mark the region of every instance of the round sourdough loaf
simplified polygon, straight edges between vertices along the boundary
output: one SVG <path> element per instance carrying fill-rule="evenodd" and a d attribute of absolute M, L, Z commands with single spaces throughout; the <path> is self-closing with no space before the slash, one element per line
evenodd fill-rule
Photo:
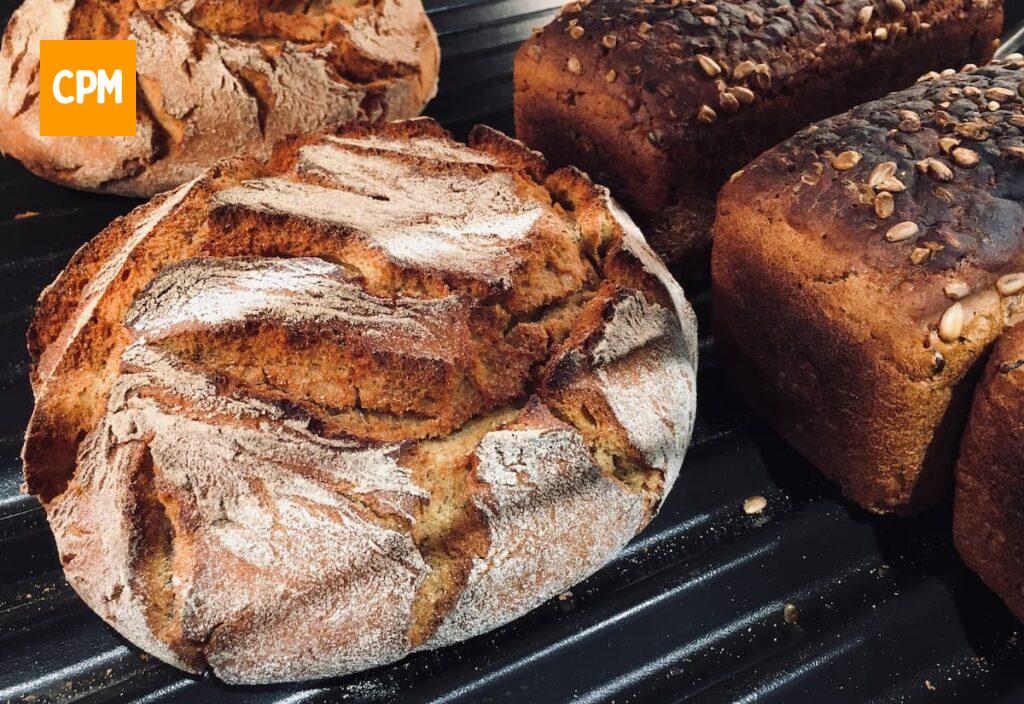
<path fill-rule="evenodd" d="M 38 176 L 75 188 L 147 197 L 192 179 L 218 159 L 243 154 L 266 157 L 275 143 L 290 135 L 334 128 L 351 123 L 407 118 L 417 115 L 436 91 L 439 52 L 436 35 L 419 0 L 326 0 L 319 2 L 249 0 L 26 0 L 10 19 L 0 51 L 0 150 L 19 159 Z M 137 132 L 131 137 L 41 137 L 39 118 L 39 41 L 49 39 L 134 39 L 137 43 Z"/>
<path fill-rule="evenodd" d="M 695 406 L 696 322 L 681 290 L 606 192 L 573 168 L 550 171 L 539 155 L 487 128 L 476 128 L 467 147 L 453 141 L 433 122 L 423 119 L 289 140 L 265 164 L 249 157 L 227 161 L 116 221 L 84 247 L 42 296 L 29 334 L 36 404 L 23 453 L 27 486 L 45 505 L 68 580 L 88 604 L 127 638 L 165 661 L 192 672 L 209 667 L 225 681 L 254 683 L 340 675 L 471 637 L 515 618 L 597 570 L 649 521 L 674 483 L 691 433 Z"/>

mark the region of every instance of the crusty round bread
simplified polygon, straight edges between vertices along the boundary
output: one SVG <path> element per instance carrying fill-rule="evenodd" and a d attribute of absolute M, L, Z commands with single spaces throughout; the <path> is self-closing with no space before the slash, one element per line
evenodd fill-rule
<path fill-rule="evenodd" d="M 39 176 L 75 188 L 147 197 L 192 179 L 218 159 L 244 154 L 266 157 L 277 142 L 289 135 L 336 128 L 349 123 L 407 118 L 417 115 L 436 91 L 439 60 L 438 40 L 419 0 L 327 0 L 313 4 L 289 0 L 26 0 L 9 21 L 0 52 L 0 150 L 18 159 Z M 131 137 L 41 137 L 39 121 L 39 41 L 47 39 L 134 39 L 137 43 L 137 133 Z"/>
<path fill-rule="evenodd" d="M 44 502 L 68 580 L 91 607 L 135 644 L 188 671 L 211 667 L 224 681 L 253 683 L 340 675 L 473 636 L 507 622 L 598 569 L 650 520 L 675 480 L 691 433 L 695 406 L 696 322 L 681 290 L 607 193 L 571 167 L 551 172 L 540 156 L 486 127 L 475 130 L 468 147 L 454 142 L 433 122 L 424 119 L 290 140 L 266 164 L 251 158 L 231 159 L 116 221 L 82 249 L 41 298 L 30 332 L 36 405 L 23 452 L 27 487 Z"/>

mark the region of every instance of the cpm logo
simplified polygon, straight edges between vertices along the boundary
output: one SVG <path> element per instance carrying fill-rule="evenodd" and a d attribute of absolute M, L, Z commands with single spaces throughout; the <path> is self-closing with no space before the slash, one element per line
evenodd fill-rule
<path fill-rule="evenodd" d="M 136 84 L 135 80 L 136 44 L 135 40 L 40 40 L 40 136 L 134 136 L 136 132 Z"/>

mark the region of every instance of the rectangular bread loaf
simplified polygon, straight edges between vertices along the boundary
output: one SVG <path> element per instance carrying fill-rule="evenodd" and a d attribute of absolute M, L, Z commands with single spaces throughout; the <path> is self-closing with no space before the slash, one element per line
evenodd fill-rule
<path fill-rule="evenodd" d="M 1024 268 L 1024 60 L 1017 54 L 1006 61 L 946 77 L 927 77 L 912 87 L 818 123 L 763 154 L 723 187 L 719 200 L 712 265 L 716 341 L 725 356 L 730 375 L 741 395 L 850 497 L 872 511 L 908 513 L 924 508 L 949 495 L 953 466 L 974 383 L 986 353 L 1003 332 L 1024 318 L 1024 297 L 1017 283 Z"/>
<path fill-rule="evenodd" d="M 975 395 L 956 470 L 956 500 L 954 506 L 954 534 L 956 545 L 966 564 L 979 573 L 985 583 L 998 593 L 1017 616 L 1024 620 L 1024 326 L 1019 326 L 999 340 Z M 1024 275 L 1018 282 L 1024 286 Z"/>
<path fill-rule="evenodd" d="M 756 155 L 811 122 L 906 86 L 927 70 L 989 59 L 1002 26 L 1002 0 L 603 0 L 568 4 L 557 18 L 521 47 L 515 61 L 515 118 L 518 137 L 556 162 L 576 164 L 613 190 L 669 262 L 695 251 L 694 266 L 704 268 L 715 196 L 724 179 Z"/>

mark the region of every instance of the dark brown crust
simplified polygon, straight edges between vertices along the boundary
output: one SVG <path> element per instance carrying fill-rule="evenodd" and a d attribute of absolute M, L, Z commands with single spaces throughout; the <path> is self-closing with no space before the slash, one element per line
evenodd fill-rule
<path fill-rule="evenodd" d="M 516 128 L 519 137 L 557 163 L 575 163 L 615 190 L 643 224 L 649 224 L 655 246 L 671 260 L 707 246 L 706 228 L 716 191 L 725 179 L 755 155 L 808 123 L 908 84 L 928 69 L 988 59 L 1002 23 L 1001 2 L 908 0 L 901 14 L 883 2 L 810 0 L 792 5 L 758 1 L 700 4 L 668 1 L 642 4 L 621 0 L 597 0 L 569 5 L 560 16 L 521 48 L 516 59 Z M 719 92 L 738 86 L 754 91 L 753 103 L 740 105 L 734 115 L 722 107 Z M 696 55 L 710 56 L 722 71 L 713 78 L 701 69 Z M 737 79 L 733 73 L 743 60 L 766 67 Z M 714 125 L 699 121 L 696 114 L 703 104 L 716 111 Z M 866 5 L 874 9 L 865 25 L 856 18 Z M 601 44 L 604 36 L 615 37 L 612 49 Z M 578 61 L 578 73 L 569 68 L 572 60 Z M 886 32 L 884 41 L 875 37 L 878 30 Z"/>
<path fill-rule="evenodd" d="M 953 526 L 956 545 L 965 562 L 1001 597 L 1019 618 L 1024 618 L 1024 475 L 1024 328 L 1020 326 L 1003 337 L 996 346 L 975 396 L 957 467 Z"/>
<path fill-rule="evenodd" d="M 1021 319 L 1020 296 L 998 294 L 996 280 L 1024 268 L 1023 212 L 1017 194 L 1023 171 L 1013 149 L 1023 146 L 1019 86 L 1024 77 L 1024 62 L 1016 61 L 917 85 L 813 126 L 758 158 L 721 191 L 712 262 L 716 329 L 732 376 L 741 394 L 849 496 L 875 512 L 917 512 L 948 494 L 953 460 L 980 360 L 1002 331 Z M 894 213 L 886 219 L 877 215 L 867 183 L 877 166 L 890 161 L 905 190 L 894 192 Z M 942 340 L 936 328 L 952 303 L 945 287 L 959 283 L 970 293 L 960 302 L 966 322 L 956 339 Z M 972 167 L 960 167 L 940 149 L 939 140 L 953 137 L 979 158 Z M 918 162 L 931 157 L 950 167 L 949 182 L 918 172 Z M 919 225 L 919 233 L 899 242 L 886 241 L 888 229 L 903 221 Z M 985 140 L 957 137 L 956 125 L 985 120 Z M 858 152 L 861 161 L 847 170 L 836 169 L 835 156 L 849 149 Z M 920 130 L 898 126 L 900 109 L 914 110 L 921 122 Z M 994 111 L 987 104 L 1001 89 L 1003 101 Z"/>

